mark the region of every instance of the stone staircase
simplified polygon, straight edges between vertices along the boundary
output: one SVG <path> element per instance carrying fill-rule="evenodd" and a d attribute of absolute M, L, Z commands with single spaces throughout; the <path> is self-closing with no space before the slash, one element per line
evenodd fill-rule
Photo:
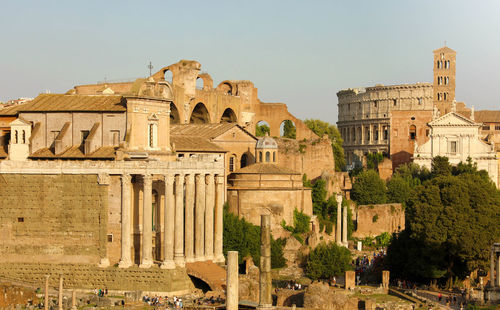
<path fill-rule="evenodd" d="M 205 261 L 201 262 L 186 263 L 186 270 L 188 275 L 198 278 L 202 280 L 208 284 L 212 290 L 220 290 L 225 289 L 226 283 L 226 270 L 222 267 L 210 261 Z"/>

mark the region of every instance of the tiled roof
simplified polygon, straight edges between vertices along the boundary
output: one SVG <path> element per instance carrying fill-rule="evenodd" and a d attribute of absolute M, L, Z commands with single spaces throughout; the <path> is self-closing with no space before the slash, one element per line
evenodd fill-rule
<path fill-rule="evenodd" d="M 115 148 L 110 146 L 102 147 L 98 149 L 91 154 L 85 155 L 81 150 L 80 146 L 73 146 L 66 149 L 63 153 L 55 155 L 49 148 L 43 148 L 31 154 L 30 158 L 77 158 L 100 159 L 115 159 Z"/>
<path fill-rule="evenodd" d="M 439 48 L 433 51 L 434 53 L 437 52 L 451 52 L 455 53 L 457 52 L 452 49 L 446 46 L 443 47 Z"/>
<path fill-rule="evenodd" d="M 476 122 L 489 123 L 500 122 L 500 110 L 483 110 L 479 111 L 475 111 L 474 114 L 475 120 Z"/>
<path fill-rule="evenodd" d="M 256 163 L 235 171 L 234 173 L 239 174 L 295 174 L 293 175 L 300 174 L 300 173 L 291 169 L 273 164 L 269 163 Z"/>
<path fill-rule="evenodd" d="M 115 112 L 125 112 L 126 109 L 123 96 L 118 96 L 108 95 L 104 96 L 80 95 L 50 94 L 41 94 L 32 101 L 26 104 L 6 109 L 0 110 L 0 115 L 15 115 L 19 112 L 30 112 L 43 111 L 47 112 L 68 111 L 89 111 L 102 112 L 100 111 Z"/>
<path fill-rule="evenodd" d="M 184 136 L 193 136 L 202 137 L 210 139 L 216 138 L 231 129 L 236 126 L 248 134 L 256 139 L 254 135 L 253 135 L 247 131 L 242 127 L 236 123 L 222 123 L 218 124 L 181 124 L 171 125 L 171 135 Z"/>
<path fill-rule="evenodd" d="M 175 151 L 188 152 L 208 152 L 225 153 L 226 151 L 220 147 L 215 144 L 211 142 L 206 138 L 194 136 L 177 136 L 171 135 L 171 142 L 175 147 Z"/>

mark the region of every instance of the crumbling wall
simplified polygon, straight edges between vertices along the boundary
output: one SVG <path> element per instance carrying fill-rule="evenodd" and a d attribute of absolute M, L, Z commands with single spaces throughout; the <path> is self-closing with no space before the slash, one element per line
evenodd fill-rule
<path fill-rule="evenodd" d="M 353 237 L 362 238 L 370 236 L 373 237 L 381 234 L 385 232 L 391 233 L 403 230 L 405 229 L 405 212 L 401 204 L 397 203 L 392 204 L 361 205 L 357 207 L 356 212 L 357 229 L 353 233 Z"/>
<path fill-rule="evenodd" d="M 278 165 L 292 169 L 301 173 L 302 174 L 307 174 L 308 179 L 315 179 L 321 176 L 323 171 L 327 171 L 334 172 L 335 168 L 335 163 L 332 149 L 331 142 L 328 138 L 322 139 L 319 138 L 306 140 L 298 140 L 283 138 L 276 138 L 279 150 L 279 157 Z"/>
<path fill-rule="evenodd" d="M 0 241 L 0 262 L 49 263 L 78 263 L 97 264 L 101 257 L 105 257 L 106 251 L 106 230 L 108 201 L 107 196 L 107 186 L 98 185 L 96 175 L 37 175 L 3 174 L 0 178 Z"/>

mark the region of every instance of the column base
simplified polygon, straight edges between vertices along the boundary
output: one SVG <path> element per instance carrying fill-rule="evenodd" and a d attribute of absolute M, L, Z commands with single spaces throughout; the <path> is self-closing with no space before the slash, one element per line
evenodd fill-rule
<path fill-rule="evenodd" d="M 207 261 L 214 261 L 214 256 L 212 255 L 208 256 L 205 256 L 204 260 Z"/>
<path fill-rule="evenodd" d="M 217 255 L 214 259 L 214 262 L 217 263 L 225 263 L 225 256 L 224 258 L 223 254 L 219 254 L 221 255 Z"/>
<path fill-rule="evenodd" d="M 185 261 L 183 256 L 178 256 L 180 257 L 174 257 L 174 261 L 176 266 L 181 268 L 185 268 Z"/>
<path fill-rule="evenodd" d="M 149 261 L 149 260 L 147 261 L 142 261 L 140 265 L 139 264 L 139 268 L 151 268 L 153 265 L 153 261 Z"/>
<path fill-rule="evenodd" d="M 121 268 L 128 268 L 132 266 L 133 265 L 131 261 L 126 261 L 122 260 L 118 263 L 118 267 Z"/>
<path fill-rule="evenodd" d="M 273 308 L 272 304 L 264 304 L 262 305 L 257 305 L 259 306 L 255 309 L 271 309 Z"/>
<path fill-rule="evenodd" d="M 108 258 L 101 258 L 100 263 L 99 261 L 98 267 L 102 268 L 106 268 L 110 266 L 110 263 Z"/>
<path fill-rule="evenodd" d="M 195 262 L 195 258 L 193 257 L 186 257 L 185 261 L 186 263 L 190 263 Z"/>
<path fill-rule="evenodd" d="M 195 257 L 194 260 L 196 262 L 204 261 L 207 259 L 203 256 L 199 257 Z"/>
<path fill-rule="evenodd" d="M 173 260 L 169 260 L 167 261 L 163 261 L 161 265 L 160 266 L 161 269 L 175 269 L 176 267 L 176 265 L 174 261 Z"/>

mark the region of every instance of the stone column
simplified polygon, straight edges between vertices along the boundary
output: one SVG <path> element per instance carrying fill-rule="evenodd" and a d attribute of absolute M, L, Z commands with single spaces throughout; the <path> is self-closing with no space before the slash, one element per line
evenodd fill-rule
<path fill-rule="evenodd" d="M 377 144 L 380 144 L 380 141 L 384 139 L 381 138 L 383 138 L 383 134 L 381 129 L 381 125 L 379 124 L 377 124 L 378 135 Z"/>
<path fill-rule="evenodd" d="M 49 281 L 50 275 L 45 275 L 46 280 L 45 283 L 45 294 L 44 305 L 44 309 L 47 310 L 49 309 Z"/>
<path fill-rule="evenodd" d="M 373 144 L 374 137 L 373 134 L 373 126 L 370 124 L 368 128 L 369 128 L 369 144 Z"/>
<path fill-rule="evenodd" d="M 348 232 L 347 227 L 347 206 L 343 207 L 343 217 L 342 234 L 342 244 L 346 247 L 348 247 L 347 232 Z"/>
<path fill-rule="evenodd" d="M 153 265 L 152 252 L 152 175 L 147 174 L 143 176 L 143 221 L 142 244 L 142 257 L 141 261 L 140 268 L 149 268 Z"/>
<path fill-rule="evenodd" d="M 496 255 L 496 272 L 495 285 L 496 287 L 500 287 L 500 253 L 495 253 Z"/>
<path fill-rule="evenodd" d="M 341 237 L 341 227 L 342 223 L 341 218 L 341 212 L 342 196 L 341 194 L 337 194 L 336 196 L 337 208 L 337 214 L 336 233 L 335 238 L 337 245 L 341 245 L 342 242 Z"/>
<path fill-rule="evenodd" d="M 195 175 L 191 174 L 186 175 L 186 179 L 185 216 L 185 248 L 186 262 L 194 262 L 194 211 L 195 189 L 194 176 Z"/>
<path fill-rule="evenodd" d="M 121 213 L 121 257 L 120 261 L 118 265 L 121 268 L 127 268 L 132 265 L 131 252 L 131 193 L 130 189 L 131 183 L 131 176 L 128 174 L 123 174 L 121 177 L 122 188 Z"/>
<path fill-rule="evenodd" d="M 494 246 L 493 246 L 490 253 L 490 287 L 495 287 L 496 283 L 494 275 L 495 275 L 495 260 L 496 256 L 494 250 Z"/>
<path fill-rule="evenodd" d="M 185 267 L 184 248 L 184 175 L 176 175 L 175 180 L 175 219 L 174 242 L 174 260 L 176 265 L 180 267 Z"/>
<path fill-rule="evenodd" d="M 224 193 L 224 176 L 218 175 L 216 177 L 216 196 L 215 215 L 215 219 L 214 236 L 215 234 L 214 250 L 215 262 L 224 262 L 225 260 L 223 254 L 223 242 L 222 238 L 223 232 L 223 215 Z"/>
<path fill-rule="evenodd" d="M 194 228 L 195 234 L 195 261 L 204 261 L 204 235 L 205 229 L 204 225 L 205 215 L 206 184 L 205 175 L 203 174 L 196 174 L 196 195 L 195 218 L 195 224 Z"/>
<path fill-rule="evenodd" d="M 164 207 L 165 205 L 164 214 L 164 223 L 165 227 L 164 232 L 164 250 L 165 256 L 161 268 L 166 269 L 175 269 L 174 256 L 174 238 L 175 230 L 174 232 L 175 212 L 175 200 L 173 191 L 174 175 L 165 175 L 165 188 Z"/>
<path fill-rule="evenodd" d="M 75 310 L 77 309 L 76 304 L 76 293 L 75 289 L 73 289 L 72 294 L 72 308 L 70 309 Z"/>
<path fill-rule="evenodd" d="M 214 174 L 210 174 L 206 176 L 206 180 L 207 186 L 206 185 L 205 204 L 205 260 L 214 260 L 214 237 L 213 239 L 214 231 L 214 216 L 215 194 Z"/>
<path fill-rule="evenodd" d="M 59 282 L 58 303 L 58 308 L 59 310 L 63 310 L 63 277 L 64 276 L 60 275 Z"/>
<path fill-rule="evenodd" d="M 227 277 L 226 304 L 226 310 L 238 310 L 238 296 L 239 292 L 238 281 L 239 283 L 238 274 L 238 267 L 239 269 L 238 260 L 238 251 L 228 251 Z"/>
<path fill-rule="evenodd" d="M 365 134 L 364 125 L 361 125 L 360 127 L 361 137 L 360 141 L 361 143 L 359 144 L 365 144 Z"/>
<path fill-rule="evenodd" d="M 271 263 L 271 242 L 270 238 L 271 222 L 269 214 L 262 214 L 261 217 L 261 246 L 260 269 L 260 289 L 259 308 L 268 308 L 272 307 L 272 298 Z"/>

